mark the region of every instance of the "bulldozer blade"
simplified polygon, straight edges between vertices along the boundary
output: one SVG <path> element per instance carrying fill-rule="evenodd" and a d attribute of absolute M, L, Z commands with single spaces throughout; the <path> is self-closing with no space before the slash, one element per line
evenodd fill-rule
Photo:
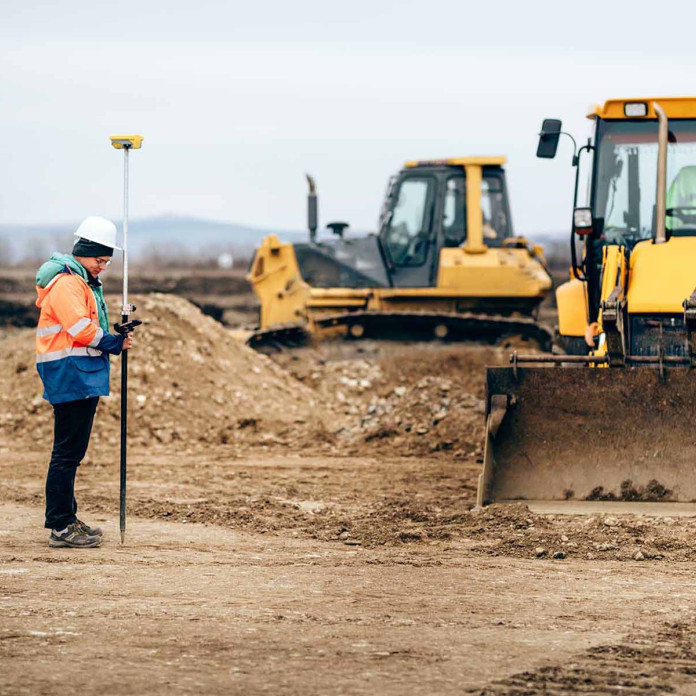
<path fill-rule="evenodd" d="M 557 366 L 545 367 L 488 368 L 487 373 L 486 439 L 483 470 L 479 478 L 477 503 L 481 506 L 494 502 L 521 500 L 557 501 L 568 500 L 683 502 L 696 501 L 696 373 L 688 368 L 659 369 L 650 367 L 598 368 Z"/>

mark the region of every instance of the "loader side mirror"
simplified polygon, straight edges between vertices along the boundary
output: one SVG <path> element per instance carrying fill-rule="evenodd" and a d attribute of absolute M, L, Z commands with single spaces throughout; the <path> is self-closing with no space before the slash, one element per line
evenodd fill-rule
<path fill-rule="evenodd" d="M 547 158 L 551 159 L 555 157 L 557 151 L 562 125 L 562 121 L 557 119 L 544 119 L 541 131 L 539 134 L 539 140 L 537 152 L 537 157 L 542 158 Z"/>
<path fill-rule="evenodd" d="M 575 234 L 579 236 L 587 236 L 593 233 L 593 226 L 592 209 L 585 207 L 579 207 L 574 209 L 573 214 L 573 226 Z"/>

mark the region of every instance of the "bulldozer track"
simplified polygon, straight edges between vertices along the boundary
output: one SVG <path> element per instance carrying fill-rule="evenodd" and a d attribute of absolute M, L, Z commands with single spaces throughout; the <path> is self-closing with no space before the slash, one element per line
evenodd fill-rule
<path fill-rule="evenodd" d="M 448 342 L 467 341 L 481 341 L 494 343 L 507 336 L 517 336 L 525 340 L 535 341 L 541 350 L 550 351 L 553 340 L 553 331 L 531 318 L 469 313 L 405 312 L 388 312 L 357 311 L 326 316 L 313 320 L 318 330 L 347 327 L 346 338 L 350 340 L 373 339 L 402 340 L 436 340 Z M 307 326 L 293 325 L 257 331 L 246 341 L 254 349 L 296 347 L 310 342 L 313 334 Z"/>

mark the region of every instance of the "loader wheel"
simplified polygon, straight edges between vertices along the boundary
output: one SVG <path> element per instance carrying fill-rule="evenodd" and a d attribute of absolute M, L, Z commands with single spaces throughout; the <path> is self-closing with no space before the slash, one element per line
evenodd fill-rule
<path fill-rule="evenodd" d="M 350 335 L 354 338 L 360 338 L 365 334 L 365 329 L 363 325 L 355 323 L 351 325 L 349 329 Z"/>
<path fill-rule="evenodd" d="M 590 349 L 585 341 L 584 337 L 578 337 L 559 335 L 558 339 L 558 343 L 567 355 L 589 355 Z"/>

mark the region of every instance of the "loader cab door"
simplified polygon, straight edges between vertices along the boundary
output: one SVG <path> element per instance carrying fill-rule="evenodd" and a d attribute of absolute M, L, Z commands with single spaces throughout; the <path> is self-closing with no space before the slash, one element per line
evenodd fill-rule
<path fill-rule="evenodd" d="M 389 260 L 391 280 L 394 287 L 430 287 L 433 283 L 434 267 L 437 256 L 437 246 L 434 231 L 435 208 L 437 181 L 435 176 L 425 174 L 409 173 L 397 182 L 391 195 L 391 208 L 386 212 L 380 234 L 382 245 Z"/>

